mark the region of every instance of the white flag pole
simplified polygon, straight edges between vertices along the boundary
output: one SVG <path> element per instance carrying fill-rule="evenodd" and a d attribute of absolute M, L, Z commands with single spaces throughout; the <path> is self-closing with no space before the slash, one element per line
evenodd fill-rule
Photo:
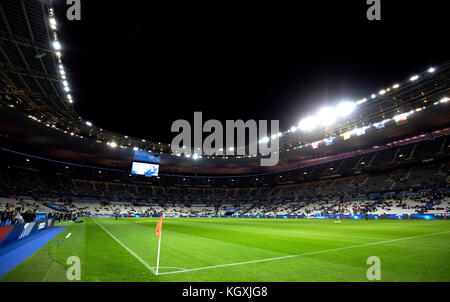
<path fill-rule="evenodd" d="M 160 247 L 162 234 L 162 230 L 160 233 L 158 247 L 157 263 L 156 271 L 156 275 L 158 275 L 159 269 L 159 265 L 160 251 Z"/>

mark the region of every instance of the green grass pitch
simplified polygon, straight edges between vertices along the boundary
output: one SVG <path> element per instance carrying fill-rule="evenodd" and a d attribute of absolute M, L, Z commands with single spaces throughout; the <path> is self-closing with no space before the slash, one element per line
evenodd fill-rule
<path fill-rule="evenodd" d="M 354 281 L 367 281 L 366 273 L 370 265 L 366 264 L 368 256 L 378 256 L 381 261 L 381 281 L 425 281 L 450 281 L 450 222 L 441 220 L 342 220 L 342 224 L 335 224 L 333 220 L 212 218 L 164 218 L 161 244 L 160 275 L 153 274 L 156 264 L 158 239 L 154 233 L 158 218 L 126 218 L 115 220 L 111 218 L 83 218 L 83 223 L 65 223 L 68 227 L 41 249 L 3 277 L 0 281 L 67 281 L 66 274 L 68 256 L 78 256 L 81 262 L 81 281 L 145 281 L 156 282 L 179 281 L 193 282 L 198 281 Z"/>

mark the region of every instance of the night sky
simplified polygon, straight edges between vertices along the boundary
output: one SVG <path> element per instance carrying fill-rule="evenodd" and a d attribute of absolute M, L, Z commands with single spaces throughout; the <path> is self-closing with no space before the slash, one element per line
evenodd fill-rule
<path fill-rule="evenodd" d="M 300 1 L 295 4 L 283 4 L 279 1 L 140 1 L 116 2 L 83 0 L 82 5 L 82 21 L 66 21 L 65 16 L 65 0 L 56 5 L 56 15 L 60 28 L 60 37 L 63 47 L 63 60 L 66 65 L 77 112 L 85 119 L 97 126 L 127 135 L 167 142 L 176 134 L 169 133 L 172 122 L 179 118 L 193 120 L 193 111 L 201 111 L 206 119 L 278 119 L 282 130 L 286 130 L 310 113 L 314 113 L 323 105 L 336 103 L 343 98 L 356 100 L 409 77 L 414 73 L 445 62 L 448 58 L 448 48 L 445 44 L 445 8 L 427 1 L 415 4 L 410 1 L 382 1 L 382 21 L 367 21 L 366 16 L 367 5 L 365 0 L 343 1 L 312 1 L 315 5 Z"/>

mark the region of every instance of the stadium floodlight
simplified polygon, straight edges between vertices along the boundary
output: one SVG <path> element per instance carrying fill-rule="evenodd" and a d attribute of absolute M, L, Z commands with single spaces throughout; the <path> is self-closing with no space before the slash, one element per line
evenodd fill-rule
<path fill-rule="evenodd" d="M 56 22 L 56 19 L 52 17 L 49 19 L 49 21 L 51 29 L 56 30 L 56 24 L 57 26 Z"/>
<path fill-rule="evenodd" d="M 374 94 L 372 94 L 371 97 L 373 99 L 377 96 Z"/>
<path fill-rule="evenodd" d="M 292 126 L 290 129 L 291 132 L 294 132 L 298 129 L 294 126 Z"/>
<path fill-rule="evenodd" d="M 70 91 L 69 87 L 64 87 L 64 91 L 67 92 L 69 92 Z"/>
<path fill-rule="evenodd" d="M 353 112 L 356 106 L 356 105 L 354 102 L 350 101 L 344 101 L 340 103 L 339 103 L 337 107 L 336 108 L 336 113 L 338 116 L 343 117 L 347 116 Z"/>
<path fill-rule="evenodd" d="M 417 75 L 415 75 L 411 77 L 410 80 L 410 81 L 414 81 L 418 79 L 420 77 Z"/>
<path fill-rule="evenodd" d="M 56 50 L 60 50 L 61 48 L 61 43 L 60 45 L 59 41 L 54 41 L 53 44 L 52 43 L 54 49 Z"/>
<path fill-rule="evenodd" d="M 318 123 L 324 126 L 328 126 L 332 125 L 335 121 L 336 119 L 336 115 L 333 109 L 329 107 L 325 107 L 320 110 L 316 116 Z M 310 128 L 313 124 L 315 127 L 316 121 L 313 117 L 308 122 L 310 126 Z"/>
<path fill-rule="evenodd" d="M 399 84 L 395 84 L 391 87 L 394 89 L 398 88 L 399 86 Z"/>
<path fill-rule="evenodd" d="M 63 85 L 66 87 L 68 87 L 68 83 L 65 79 L 63 82 Z"/>
<path fill-rule="evenodd" d="M 430 73 L 432 73 L 436 70 L 435 69 L 434 67 L 430 67 L 427 71 Z"/>
<path fill-rule="evenodd" d="M 88 121 L 86 121 L 86 125 L 90 127 L 92 126 L 92 123 Z"/>
<path fill-rule="evenodd" d="M 116 148 L 117 147 L 117 143 L 116 143 L 113 141 L 109 143 L 109 146 L 113 148 Z"/>
<path fill-rule="evenodd" d="M 301 120 L 298 125 L 298 128 L 303 131 L 309 131 L 313 130 L 316 126 L 317 125 L 316 120 L 314 117 L 310 116 L 311 117 L 307 117 Z"/>
<path fill-rule="evenodd" d="M 356 103 L 356 105 L 359 105 L 366 102 L 367 100 L 367 98 L 365 98 L 358 100 Z"/>
<path fill-rule="evenodd" d="M 279 132 L 278 135 L 278 137 L 282 137 L 283 133 Z"/>
<path fill-rule="evenodd" d="M 446 97 L 443 97 L 440 101 L 440 103 L 445 103 L 449 101 L 450 99 L 450 98 Z"/>
<path fill-rule="evenodd" d="M 195 160 L 199 158 L 199 155 L 196 153 L 193 154 L 193 159 Z"/>
<path fill-rule="evenodd" d="M 381 95 L 384 95 L 386 92 L 387 91 L 383 89 L 379 91 L 380 96 Z"/>

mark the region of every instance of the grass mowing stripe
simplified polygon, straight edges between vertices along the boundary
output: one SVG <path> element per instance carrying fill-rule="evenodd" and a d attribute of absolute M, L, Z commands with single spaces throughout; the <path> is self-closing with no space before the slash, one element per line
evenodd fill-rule
<path fill-rule="evenodd" d="M 159 273 L 159 275 L 164 275 L 180 273 L 184 273 L 194 271 L 210 269 L 216 268 L 233 266 L 249 264 L 263 262 L 278 260 L 310 255 L 318 254 L 336 251 L 348 249 L 375 245 L 394 242 L 425 237 L 427 237 L 442 234 L 450 233 L 450 231 L 444 231 L 446 232 L 441 232 L 429 234 L 414 236 L 406 237 L 395 239 L 376 242 L 364 244 L 350 246 L 325 250 L 300 254 L 283 256 L 250 261 L 234 263 L 203 267 L 191 269 L 187 269 L 182 271 L 169 272 Z"/>
<path fill-rule="evenodd" d="M 100 227 L 117 242 L 124 248 L 139 261 L 149 270 L 154 274 L 156 275 L 156 273 L 152 267 L 135 253 L 126 246 L 113 235 L 100 224 L 94 219 L 94 222 Z"/>

